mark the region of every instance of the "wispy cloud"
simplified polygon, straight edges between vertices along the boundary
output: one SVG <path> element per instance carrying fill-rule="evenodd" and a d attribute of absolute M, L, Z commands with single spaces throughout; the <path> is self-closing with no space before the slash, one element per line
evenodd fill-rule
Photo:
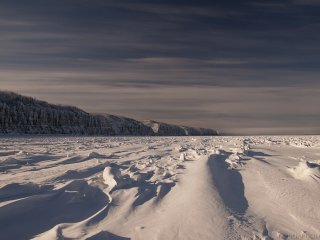
<path fill-rule="evenodd" d="M 306 0 L 293 0 L 267 1 L 261 0 L 227 1 L 189 1 L 185 2 L 173 1 L 132 1 L 76 0 L 36 1 L 3 0 L 0 5 L 0 87 L 34 95 L 52 101 L 56 95 L 58 100 L 85 107 L 89 111 L 103 111 L 136 117 L 153 118 L 174 121 L 186 121 L 190 124 L 215 127 L 224 122 L 235 127 L 257 126 L 282 124 L 286 121 L 292 126 L 307 124 L 302 118 L 319 120 L 313 102 L 319 102 L 319 93 L 305 89 L 320 89 L 319 55 L 320 27 L 319 20 L 318 1 Z M 303 108 L 304 104 L 311 106 L 307 111 L 296 117 L 291 106 Z M 97 108 L 97 102 L 102 103 L 103 108 Z M 311 120 L 306 120 L 309 125 L 316 124 Z M 248 119 L 242 120 L 244 111 Z M 241 124 L 237 125 L 237 121 L 231 119 L 240 119 Z M 261 111 L 268 111 L 266 116 Z M 191 106 L 191 111 L 185 108 Z"/>

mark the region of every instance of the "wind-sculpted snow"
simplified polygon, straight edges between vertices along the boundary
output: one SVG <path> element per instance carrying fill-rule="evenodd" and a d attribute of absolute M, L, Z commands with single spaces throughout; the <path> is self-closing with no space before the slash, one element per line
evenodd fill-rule
<path fill-rule="evenodd" d="M 288 136 L 264 137 L 259 137 L 37 137 L 1 138 L 0 153 L 0 239 L 93 239 L 97 240 L 114 239 L 182 239 L 320 239 L 320 136 Z"/>

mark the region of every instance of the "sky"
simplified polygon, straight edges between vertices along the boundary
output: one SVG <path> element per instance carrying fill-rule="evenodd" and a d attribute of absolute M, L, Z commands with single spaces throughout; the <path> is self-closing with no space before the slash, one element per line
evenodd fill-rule
<path fill-rule="evenodd" d="M 320 0 L 248 0 L 226 1 L 172 0 L 168 1 L 142 0 L 0 0 L 0 88 L 59 104 L 75 105 L 89 112 L 115 114 L 135 118 L 140 120 L 151 119 L 176 124 L 213 128 L 227 134 L 320 134 Z"/>

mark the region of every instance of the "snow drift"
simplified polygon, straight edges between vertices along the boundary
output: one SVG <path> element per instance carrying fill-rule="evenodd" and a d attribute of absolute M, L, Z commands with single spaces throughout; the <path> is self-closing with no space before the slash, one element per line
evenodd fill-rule
<path fill-rule="evenodd" d="M 2 138 L 0 148 L 0 239 L 29 239 L 54 240 L 58 239 L 141 240 L 167 240 L 256 239 L 320 239 L 320 180 L 319 175 L 320 151 L 320 136 L 278 137 L 148 137 L 140 138 L 112 137 L 54 137 Z"/>

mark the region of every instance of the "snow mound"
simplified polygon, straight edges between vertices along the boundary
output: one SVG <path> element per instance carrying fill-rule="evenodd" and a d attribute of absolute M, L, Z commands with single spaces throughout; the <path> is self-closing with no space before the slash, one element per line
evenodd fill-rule
<path fill-rule="evenodd" d="M 316 164 L 318 163 L 313 163 L 306 161 L 301 161 L 297 167 L 291 168 L 289 169 L 293 176 L 298 179 L 304 180 L 313 179 L 319 181 L 320 181 L 320 165 Z"/>
<path fill-rule="evenodd" d="M 86 181 L 81 180 L 77 180 L 71 182 L 59 189 L 48 191 L 45 193 L 39 195 L 35 195 L 6 205 L 0 208 L 0 225 L 2 230 L 0 233 L 0 239 L 30 239 L 36 235 L 48 230 L 60 223 L 67 222 L 77 222 L 87 218 L 105 206 L 109 201 L 108 197 L 98 188 L 90 186 Z M 32 185 L 31 187 L 28 191 L 34 191 Z"/>
<path fill-rule="evenodd" d="M 109 193 L 117 184 L 116 178 L 117 179 L 118 179 L 120 175 L 120 171 L 118 169 L 114 168 L 108 166 L 107 168 L 106 166 L 103 172 L 103 175 L 104 183 L 108 185 L 108 187 Z"/>
<path fill-rule="evenodd" d="M 236 214 L 243 215 L 246 211 L 248 207 L 248 203 L 245 197 L 244 192 L 244 185 L 241 174 L 237 171 L 232 169 L 227 162 L 229 158 L 229 154 L 223 151 L 223 154 L 217 155 L 212 155 L 208 160 L 208 164 L 211 171 L 213 182 L 224 203 L 228 210 Z"/>
<path fill-rule="evenodd" d="M 109 156 L 95 152 L 90 152 L 88 155 L 89 158 L 95 158 L 99 159 L 108 158 Z"/>
<path fill-rule="evenodd" d="M 5 186 L 0 189 L 0 199 L 1 201 L 6 200 L 10 200 L 10 199 L 27 197 L 28 196 L 41 193 L 50 189 L 52 189 L 52 186 L 40 185 L 32 183 L 19 184 L 17 183 L 13 183 Z"/>

